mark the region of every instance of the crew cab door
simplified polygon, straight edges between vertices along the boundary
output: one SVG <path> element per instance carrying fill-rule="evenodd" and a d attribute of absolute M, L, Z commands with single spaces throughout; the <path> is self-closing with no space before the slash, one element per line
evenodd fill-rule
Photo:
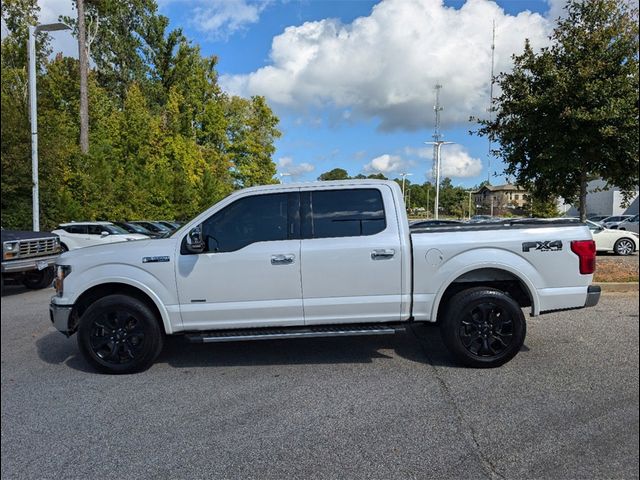
<path fill-rule="evenodd" d="M 400 321 L 402 296 L 402 254 L 399 229 L 391 190 L 387 185 L 375 186 L 364 185 L 310 190 L 301 189 L 302 233 L 301 259 L 304 313 L 306 324 L 373 322 Z"/>
<path fill-rule="evenodd" d="M 253 194 L 242 197 L 225 206 L 202 223 L 202 237 L 206 245 L 205 252 L 191 255 L 182 248 L 177 258 L 176 277 L 181 314 L 184 330 L 199 330 L 229 328 L 247 328 L 269 326 L 304 325 L 300 271 L 299 195 L 297 191 L 289 193 L 277 193 Z"/>

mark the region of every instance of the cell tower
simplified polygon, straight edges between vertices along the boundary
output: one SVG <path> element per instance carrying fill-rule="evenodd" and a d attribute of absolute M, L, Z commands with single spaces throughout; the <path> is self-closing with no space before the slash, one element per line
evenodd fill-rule
<path fill-rule="evenodd" d="M 491 54 L 491 68 L 490 91 L 490 102 L 488 112 L 489 110 L 489 122 L 492 122 L 493 118 L 494 74 L 495 52 L 495 18 L 493 21 L 492 35 Z M 491 168 L 492 144 L 492 136 L 490 133 L 488 137 L 489 141 L 488 162 L 488 167 L 487 180 L 490 185 Z"/>
<path fill-rule="evenodd" d="M 440 91 L 442 88 L 441 84 L 435 84 L 436 96 L 436 101 L 434 106 L 435 118 L 435 129 L 434 133 L 432 137 L 434 141 L 433 160 L 433 167 L 432 171 L 434 180 L 437 176 L 438 165 L 437 150 L 437 143 L 442 140 L 442 135 L 440 131 L 440 112 L 444 109 L 440 104 Z"/>

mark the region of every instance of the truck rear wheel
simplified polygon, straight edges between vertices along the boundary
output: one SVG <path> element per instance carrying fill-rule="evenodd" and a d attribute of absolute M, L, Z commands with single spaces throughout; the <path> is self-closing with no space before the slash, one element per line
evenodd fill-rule
<path fill-rule="evenodd" d="M 83 356 L 94 368 L 103 373 L 120 374 L 139 372 L 145 370 L 151 366 L 163 348 L 163 333 L 154 313 L 143 301 L 127 295 L 116 294 L 103 297 L 90 305 L 80 319 L 78 334 L 78 345 Z"/>
<path fill-rule="evenodd" d="M 523 345 L 526 334 L 526 322 L 520 306 L 515 300 L 499 290 L 482 287 L 462 291 L 450 298 L 441 323 L 441 334 L 445 345 L 458 362 L 467 366 L 483 368 L 497 367 L 511 360 L 518 352 Z"/>
<path fill-rule="evenodd" d="M 30 289 L 40 289 L 45 288 L 51 286 L 55 275 L 54 267 L 49 267 L 39 271 L 37 270 L 30 271 L 25 273 L 23 277 L 22 282 L 24 286 Z"/>

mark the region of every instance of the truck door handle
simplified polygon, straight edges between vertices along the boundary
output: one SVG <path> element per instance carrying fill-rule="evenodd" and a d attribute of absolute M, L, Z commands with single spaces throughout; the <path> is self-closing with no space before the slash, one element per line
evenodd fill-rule
<path fill-rule="evenodd" d="M 279 254 L 275 255 L 271 255 L 271 264 L 274 265 L 286 265 L 293 264 L 295 260 L 295 255 L 291 254 Z"/>
<path fill-rule="evenodd" d="M 371 252 L 371 256 L 372 260 L 381 260 L 393 258 L 395 254 L 395 250 L 393 249 L 376 249 Z"/>

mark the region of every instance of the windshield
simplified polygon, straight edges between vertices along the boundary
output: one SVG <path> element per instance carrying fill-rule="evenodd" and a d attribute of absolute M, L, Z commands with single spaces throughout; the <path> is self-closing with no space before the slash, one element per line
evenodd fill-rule
<path fill-rule="evenodd" d="M 149 234 L 150 232 L 149 230 L 139 225 L 131 223 L 132 224 L 128 224 L 129 227 L 137 233 L 144 234 Z"/>
<path fill-rule="evenodd" d="M 586 220 L 586 223 L 589 229 L 592 230 L 601 230 L 603 227 L 600 225 L 590 220 Z"/>
<path fill-rule="evenodd" d="M 109 232 L 109 233 L 113 235 L 127 234 L 130 232 L 128 232 L 123 228 L 119 226 L 115 225 L 102 225 L 102 229 Z"/>

